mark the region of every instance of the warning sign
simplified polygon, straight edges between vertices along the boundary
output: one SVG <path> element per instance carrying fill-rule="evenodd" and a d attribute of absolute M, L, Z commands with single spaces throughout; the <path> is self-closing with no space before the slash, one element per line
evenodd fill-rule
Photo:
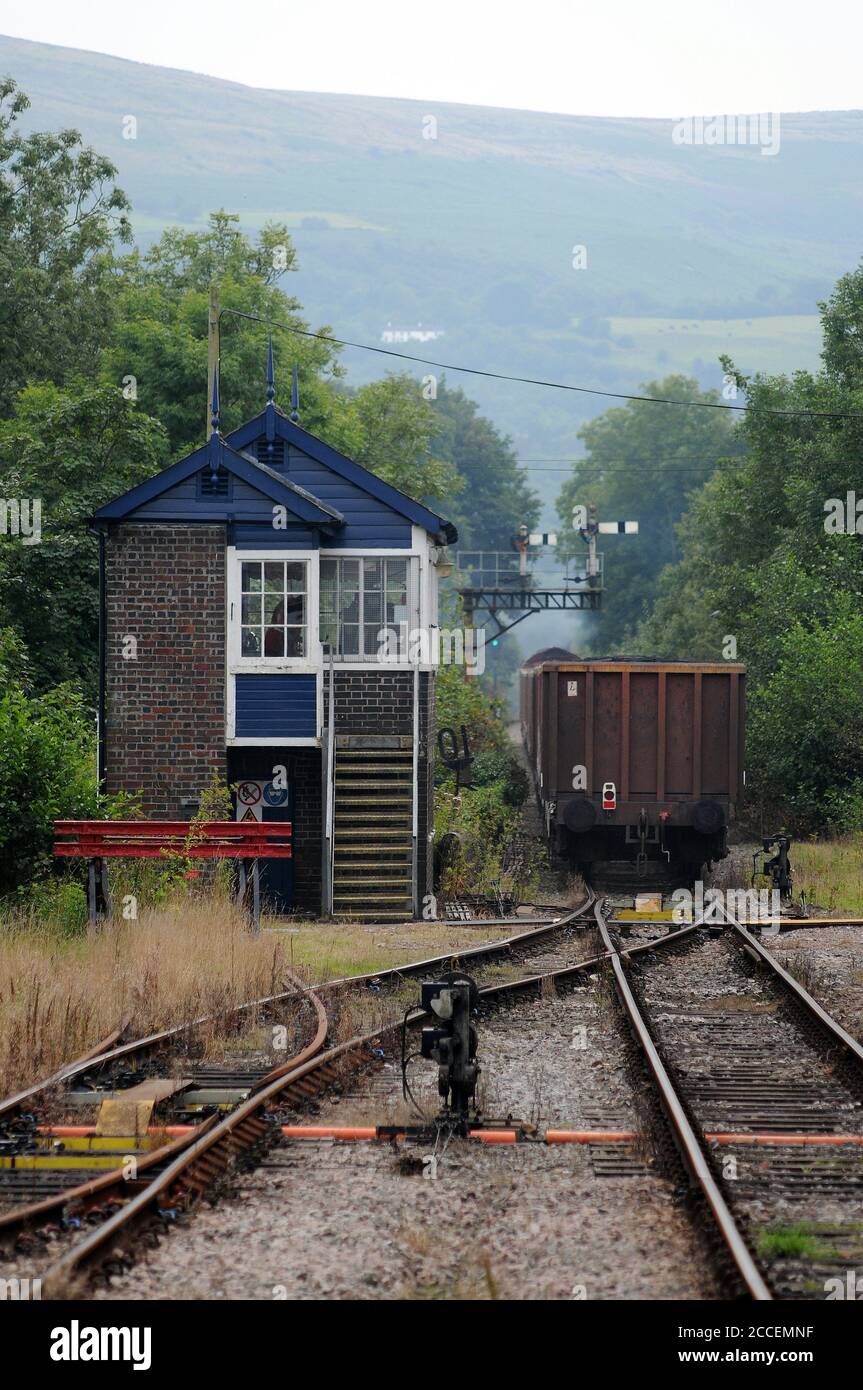
<path fill-rule="evenodd" d="M 262 821 L 264 807 L 278 808 L 287 804 L 289 795 L 287 787 L 277 787 L 272 781 L 244 780 L 237 785 L 236 819 L 240 821 L 253 820 Z"/>
<path fill-rule="evenodd" d="M 263 796 L 263 788 L 264 784 L 258 781 L 243 781 L 238 785 L 237 794 L 238 804 L 245 806 L 254 806 L 260 804 Z"/>

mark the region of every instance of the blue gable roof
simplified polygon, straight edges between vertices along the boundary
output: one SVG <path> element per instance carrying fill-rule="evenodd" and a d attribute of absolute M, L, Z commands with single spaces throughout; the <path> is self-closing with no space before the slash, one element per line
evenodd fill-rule
<path fill-rule="evenodd" d="M 272 504 L 282 506 L 300 521 L 312 526 L 329 528 L 343 526 L 344 518 L 337 509 L 315 498 L 305 489 L 249 456 L 238 452 L 220 439 L 218 451 L 218 465 L 241 484 L 230 499 L 216 496 L 201 499 L 197 489 L 198 474 L 210 471 L 213 454 L 209 443 L 96 511 L 94 520 L 113 521 L 128 519 L 132 514 L 152 520 L 196 519 L 201 520 L 245 518 L 272 523 Z M 261 510 L 261 498 L 267 505 Z"/>
<path fill-rule="evenodd" d="M 315 479 L 323 488 L 327 472 L 382 504 L 386 508 L 409 521 L 422 527 L 433 536 L 450 544 L 457 539 L 457 532 L 454 526 L 367 469 L 331 447 L 283 414 L 271 403 L 263 412 L 231 433 L 227 438 L 234 448 L 246 450 L 255 445 L 267 445 L 277 439 L 283 442 L 289 462 L 287 476 L 295 476 L 292 461 L 304 462 L 307 476 Z M 320 496 L 317 485 L 312 484 L 315 495 Z"/>
<path fill-rule="evenodd" d="M 458 538 L 454 526 L 309 433 L 269 404 L 264 412 L 223 439 L 215 439 L 95 512 L 94 521 L 207 522 L 221 520 L 234 523 L 235 543 L 252 547 L 263 543 L 296 544 L 298 539 L 323 530 L 327 547 L 410 549 L 412 524 L 421 526 L 441 543 Z M 202 480 L 211 477 L 216 449 L 218 467 L 230 476 L 230 486 L 219 490 L 202 486 Z M 273 534 L 273 504 L 284 506 L 289 516 L 288 532 Z"/>

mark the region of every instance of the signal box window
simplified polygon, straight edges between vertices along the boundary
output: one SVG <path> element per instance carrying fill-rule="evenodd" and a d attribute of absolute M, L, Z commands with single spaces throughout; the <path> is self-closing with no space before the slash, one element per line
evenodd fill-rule
<path fill-rule="evenodd" d="M 403 625 L 411 626 L 416 603 L 411 594 L 412 564 L 406 559 L 375 558 L 353 559 L 320 559 L 320 639 L 325 648 L 343 659 L 376 660 L 387 630 L 398 640 Z"/>
<path fill-rule="evenodd" d="M 308 650 L 307 634 L 308 566 L 306 561 L 286 560 L 244 561 L 241 566 L 241 654 L 243 658 L 305 658 Z"/>

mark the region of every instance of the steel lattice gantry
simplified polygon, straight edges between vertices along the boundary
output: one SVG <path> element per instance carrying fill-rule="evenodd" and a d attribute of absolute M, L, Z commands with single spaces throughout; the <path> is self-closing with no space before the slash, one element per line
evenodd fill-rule
<path fill-rule="evenodd" d="M 466 625 L 475 625 L 475 613 L 485 613 L 496 623 L 492 638 L 501 636 L 534 612 L 554 610 L 598 610 L 601 605 L 602 588 L 569 589 L 537 589 L 513 586 L 505 588 L 468 587 L 456 589 L 463 601 Z M 501 622 L 498 613 L 517 614 L 510 621 Z"/>

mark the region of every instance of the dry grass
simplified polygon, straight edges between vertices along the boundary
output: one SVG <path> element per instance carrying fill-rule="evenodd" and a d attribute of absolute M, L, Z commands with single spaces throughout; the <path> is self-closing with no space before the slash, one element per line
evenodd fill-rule
<path fill-rule="evenodd" d="M 141 911 L 137 921 L 115 920 L 97 932 L 69 936 L 31 913 L 0 917 L 0 1095 L 7 1095 L 45 1077 L 94 1046 L 126 1019 L 131 1037 L 212 1015 L 214 1021 L 195 1033 L 207 1056 L 216 1057 L 231 1038 L 231 1051 L 266 1046 L 266 1036 L 250 1021 L 239 1037 L 227 1018 L 236 1005 L 288 989 L 286 974 L 291 969 L 306 983 L 365 973 L 512 935 L 522 929 L 433 922 L 387 927 L 358 924 L 309 923 L 288 929 L 275 927 L 254 938 L 231 901 L 216 894 L 204 897 L 182 897 L 171 905 Z M 398 990 L 327 1001 L 333 1042 L 371 1031 L 397 1018 L 418 995 L 416 984 Z"/>
<path fill-rule="evenodd" d="M 402 1018 L 406 1010 L 418 1004 L 420 992 L 417 981 L 409 981 L 380 993 L 364 990 L 353 993 L 322 994 L 329 1020 L 329 1041 L 336 1044 L 347 1041 L 355 1037 L 371 1034 Z"/>
<path fill-rule="evenodd" d="M 0 1094 L 8 1094 L 41 1078 L 88 1050 L 127 1018 L 133 1037 L 213 1014 L 216 1021 L 205 1031 L 204 1044 L 208 1050 L 217 1044 L 227 1014 L 240 1003 L 285 989 L 287 958 L 284 942 L 265 936 L 253 938 L 231 903 L 215 898 L 142 912 L 137 921 L 115 921 L 100 931 L 77 937 L 64 936 L 28 917 L 7 918 L 0 922 Z"/>
<path fill-rule="evenodd" d="M 568 875 L 563 896 L 565 906 L 574 909 L 580 906 L 585 900 L 588 891 L 585 881 L 579 873 L 572 871 Z"/>
<path fill-rule="evenodd" d="M 789 974 L 809 993 L 816 993 L 821 983 L 820 973 L 816 963 L 807 953 L 799 952 L 793 955 L 786 956 L 783 963 Z"/>

